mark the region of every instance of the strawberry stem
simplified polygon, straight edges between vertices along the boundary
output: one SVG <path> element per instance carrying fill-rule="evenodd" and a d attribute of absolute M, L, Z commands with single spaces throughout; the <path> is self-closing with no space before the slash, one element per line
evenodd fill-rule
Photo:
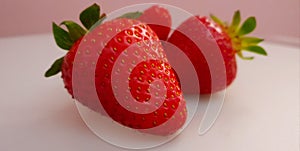
<path fill-rule="evenodd" d="M 223 31 L 230 37 L 233 49 L 234 49 L 239 57 L 246 60 L 251 60 L 255 57 L 247 57 L 243 56 L 242 52 L 243 50 L 265 56 L 267 55 L 267 52 L 260 46 L 258 46 L 259 43 L 263 41 L 263 39 L 255 37 L 247 37 L 246 35 L 252 32 L 256 27 L 256 21 L 255 17 L 251 17 L 247 18 L 240 26 L 241 21 L 241 17 L 240 12 L 238 9 L 234 14 L 230 26 L 223 22 L 215 16 L 211 14 L 211 19 L 215 22 L 220 25 Z"/>

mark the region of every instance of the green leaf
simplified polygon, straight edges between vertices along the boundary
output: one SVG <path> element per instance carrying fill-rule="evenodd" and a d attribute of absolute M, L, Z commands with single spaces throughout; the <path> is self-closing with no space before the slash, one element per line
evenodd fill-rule
<path fill-rule="evenodd" d="M 54 75 L 55 75 L 61 71 L 61 67 L 63 62 L 64 57 L 60 57 L 62 58 L 57 59 L 52 65 L 46 72 L 44 75 L 46 77 L 50 77 Z"/>
<path fill-rule="evenodd" d="M 235 31 L 239 25 L 241 20 L 240 12 L 238 9 L 234 14 L 231 25 L 230 24 L 230 29 L 233 31 Z"/>
<path fill-rule="evenodd" d="M 225 26 L 223 22 L 218 18 L 215 16 L 211 14 L 210 16 L 213 21 L 221 26 L 225 27 L 223 26 Z"/>
<path fill-rule="evenodd" d="M 91 31 L 96 27 L 102 23 L 106 18 L 106 14 L 104 12 L 100 17 L 100 18 L 89 30 Z"/>
<path fill-rule="evenodd" d="M 81 26 L 76 23 L 72 21 L 65 21 L 61 23 L 61 25 L 65 25 L 67 28 L 69 32 L 70 37 L 73 42 L 77 41 L 78 39 L 84 36 L 86 32 Z"/>
<path fill-rule="evenodd" d="M 244 55 L 240 52 L 242 51 L 236 53 L 238 54 L 238 55 L 241 59 L 246 60 L 253 60 L 255 58 L 253 56 L 249 57 L 242 56 Z"/>
<path fill-rule="evenodd" d="M 265 40 L 260 38 L 254 37 L 241 37 L 241 41 L 249 44 L 257 44 Z"/>
<path fill-rule="evenodd" d="M 249 17 L 242 25 L 238 32 L 239 37 L 240 36 L 245 35 L 252 32 L 255 28 L 256 26 L 256 21 L 255 17 Z"/>
<path fill-rule="evenodd" d="M 267 56 L 267 53 L 262 47 L 254 45 L 255 46 L 249 46 L 245 48 L 244 49 L 244 50 L 258 54 L 262 55 Z"/>
<path fill-rule="evenodd" d="M 123 16 L 121 16 L 117 18 L 122 18 L 135 19 L 139 18 L 139 17 L 144 13 L 140 12 L 136 11 L 138 12 L 131 12 L 121 15 Z"/>
<path fill-rule="evenodd" d="M 57 25 L 53 22 L 52 26 L 53 30 L 54 37 L 57 45 L 61 48 L 67 50 L 69 50 L 73 44 L 73 42 L 68 32 L 63 29 Z"/>
<path fill-rule="evenodd" d="M 83 24 L 86 29 L 90 29 L 100 18 L 100 6 L 96 4 L 94 4 L 92 5 L 83 11 L 80 15 L 80 20 L 82 24 Z"/>

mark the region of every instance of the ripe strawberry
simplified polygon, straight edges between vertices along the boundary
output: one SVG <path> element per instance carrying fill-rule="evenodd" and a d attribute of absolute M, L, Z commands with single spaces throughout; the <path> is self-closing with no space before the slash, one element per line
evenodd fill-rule
<path fill-rule="evenodd" d="M 156 33 L 160 40 L 162 40 L 166 41 L 168 37 L 169 33 L 171 29 L 172 19 L 171 21 L 171 16 L 168 10 L 158 5 L 154 5 L 142 12 L 136 11 L 138 12 L 130 12 L 123 15 L 120 17 L 130 17 L 130 18 L 139 20 L 145 23 L 149 26 L 150 26 L 152 30 Z"/>
<path fill-rule="evenodd" d="M 156 5 L 153 6 L 145 10 L 139 18 L 137 18 L 137 19 L 146 23 L 155 31 L 160 39 L 161 40 L 167 40 L 170 31 L 171 23 L 171 16 L 168 10 L 160 6 Z"/>
<path fill-rule="evenodd" d="M 184 123 L 186 119 L 186 112 L 185 103 L 175 74 L 168 62 L 158 37 L 147 25 L 139 21 L 126 18 L 118 18 L 93 27 L 91 26 L 105 16 L 99 17 L 99 6 L 93 5 L 87 9 L 81 14 L 80 18 L 84 26 L 91 30 L 86 34 L 85 30 L 75 23 L 70 21 L 62 22 L 68 28 L 69 32 L 64 30 L 55 24 L 53 24 L 53 29 L 56 42 L 61 48 L 70 50 L 65 57 L 58 59 L 46 73 L 47 78 L 61 71 L 65 86 L 70 94 L 76 99 L 84 105 L 96 111 L 109 116 L 118 123 L 131 128 L 138 129 L 143 132 L 159 135 L 168 135 L 177 131 Z M 99 100 L 104 110 L 101 109 L 95 100 Z M 94 88 L 96 92 L 96 99 L 93 93 Z M 88 18 L 94 18 L 91 22 Z"/>
<path fill-rule="evenodd" d="M 208 19 L 207 17 L 195 16 L 189 18 L 180 25 L 169 38 L 168 41 L 182 50 L 189 58 L 194 66 L 198 76 L 201 94 L 213 93 L 224 89 L 232 83 L 236 76 L 237 71 L 237 67 L 235 55 L 236 54 L 243 59 L 253 59 L 253 57 L 244 57 L 242 53 L 243 50 L 263 55 L 267 55 L 264 49 L 256 44 L 264 40 L 263 39 L 244 36 L 253 31 L 256 26 L 256 21 L 254 17 L 249 17 L 240 27 L 240 12 L 236 10 L 231 25 L 222 22 L 215 16 L 211 15 L 212 20 Z M 213 48 L 213 43 L 216 42 L 218 50 Z M 221 75 L 225 75 L 227 79 L 222 79 Z M 225 65 L 225 71 L 220 69 L 224 68 Z M 220 59 L 217 59 L 219 55 Z M 211 34 L 211 38 L 209 34 Z"/>

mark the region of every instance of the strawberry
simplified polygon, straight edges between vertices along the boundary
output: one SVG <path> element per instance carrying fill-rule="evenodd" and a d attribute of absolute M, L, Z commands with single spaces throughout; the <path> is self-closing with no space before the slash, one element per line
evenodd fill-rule
<path fill-rule="evenodd" d="M 168 10 L 160 6 L 156 5 L 153 6 L 145 10 L 139 18 L 137 18 L 137 19 L 146 23 L 155 31 L 160 39 L 161 40 L 167 40 L 171 27 L 171 16 Z"/>
<path fill-rule="evenodd" d="M 61 24 L 67 27 L 68 31 L 65 30 L 53 23 L 53 29 L 56 42 L 61 48 L 69 50 L 65 56 L 57 60 L 45 74 L 46 77 L 54 75 L 61 71 L 65 86 L 69 93 L 76 99 L 84 105 L 93 110 L 110 117 L 115 121 L 127 127 L 137 129 L 142 132 L 158 135 L 167 135 L 172 134 L 182 127 L 186 119 L 187 114 L 185 104 L 179 84 L 174 71 L 169 64 L 159 39 L 154 31 L 147 25 L 137 20 L 125 18 L 119 18 L 99 24 L 105 18 L 105 14 L 100 16 L 98 5 L 94 4 L 81 13 L 80 17 L 81 23 L 90 31 L 88 32 L 77 24 L 71 21 L 66 21 Z M 94 101 L 99 99 L 99 103 Z M 98 25 L 92 26 L 96 23 Z"/>
<path fill-rule="evenodd" d="M 231 24 L 224 23 L 211 14 L 211 21 L 208 17 L 194 16 L 189 18 L 180 25 L 172 34 L 167 41 L 178 47 L 188 56 L 195 68 L 199 81 L 200 93 L 203 94 L 213 93 L 224 89 L 232 83 L 236 77 L 237 71 L 236 54 L 243 59 L 250 60 L 254 57 L 244 57 L 242 52 L 245 51 L 256 53 L 262 55 L 267 55 L 266 51 L 261 47 L 257 45 L 259 43 L 264 40 L 259 38 L 245 36 L 256 28 L 256 21 L 254 17 L 250 17 L 240 26 L 240 11 L 236 11 Z M 214 43 L 216 43 L 216 50 L 214 47 Z"/>
<path fill-rule="evenodd" d="M 142 12 L 136 11 L 138 12 L 130 12 L 123 15 L 120 17 L 128 17 L 139 20 L 145 23 L 149 26 L 150 26 L 152 30 L 156 33 L 160 40 L 162 40 L 166 41 L 168 37 L 169 33 L 171 29 L 172 19 L 171 21 L 171 16 L 168 10 L 158 5 L 154 5 Z"/>

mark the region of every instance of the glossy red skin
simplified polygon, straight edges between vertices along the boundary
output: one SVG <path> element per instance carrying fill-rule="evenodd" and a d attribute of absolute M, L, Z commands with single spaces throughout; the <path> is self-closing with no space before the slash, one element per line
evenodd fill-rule
<path fill-rule="evenodd" d="M 231 41 L 229 37 L 226 33 L 221 30 L 220 26 L 215 23 L 207 18 L 205 17 L 195 16 L 188 19 L 179 26 L 170 37 L 167 41 L 175 45 L 183 51 L 189 58 L 196 69 L 199 81 L 200 89 L 200 94 L 207 94 L 217 92 L 223 90 L 232 83 L 236 76 L 237 70 L 237 66 L 235 56 L 235 51 L 232 47 Z M 190 39 L 190 38 L 183 35 L 178 31 L 187 31 L 191 29 L 198 30 L 195 26 L 197 22 L 201 22 L 209 31 L 217 43 L 217 44 L 220 49 L 222 56 L 223 60 L 222 60 L 225 67 L 226 73 L 226 82 L 218 81 L 215 84 L 212 89 L 212 75 L 211 75 L 208 63 L 204 55 L 194 43 Z M 212 53 L 209 55 L 214 56 L 219 55 Z M 222 75 L 221 71 L 217 71 Z M 210 51 L 208 50 L 201 50 L 204 51 Z"/>
<path fill-rule="evenodd" d="M 81 38 L 75 42 L 69 51 L 64 57 L 64 58 L 61 69 L 62 75 L 63 76 L 61 76 L 64 82 L 65 87 L 69 93 L 70 95 L 71 93 L 72 98 L 74 98 L 72 86 L 72 72 L 74 59 L 80 43 L 82 38 Z"/>
<path fill-rule="evenodd" d="M 160 6 L 156 5 L 153 6 L 145 10 L 141 16 L 137 19 L 143 22 L 148 24 L 155 33 L 156 33 L 160 40 L 167 40 L 171 27 L 171 16 L 168 10 Z"/>
<path fill-rule="evenodd" d="M 122 23 L 123 25 L 130 27 L 128 30 L 123 30 L 111 38 L 103 50 L 96 65 L 95 76 L 95 83 L 98 96 L 101 103 L 105 111 L 112 119 L 125 126 L 143 131 L 149 133 L 159 135 L 168 135 L 173 133 L 183 126 L 187 116 L 186 112 L 185 103 L 176 77 L 172 68 L 165 68 L 169 66 L 161 45 L 158 38 L 155 33 L 151 30 L 149 26 L 145 25 L 138 21 L 133 20 L 129 23 L 127 19 L 119 19 L 117 20 L 107 22 L 96 28 L 86 36 L 83 39 L 85 44 L 79 48 L 92 45 L 99 40 L 99 33 L 105 37 L 107 31 L 116 31 Z M 116 65 L 116 60 L 125 49 L 135 43 L 142 42 L 141 39 L 153 41 L 149 47 L 144 46 L 137 50 L 142 53 L 146 48 L 150 49 L 152 45 L 157 45 L 159 53 L 153 52 L 151 51 L 146 53 L 152 56 L 156 56 L 157 60 L 148 59 L 135 67 L 130 74 L 131 79 L 129 83 L 131 88 L 130 91 L 133 98 L 139 97 L 140 100 L 130 100 L 133 101 L 140 101 L 147 103 L 146 98 L 150 98 L 152 97 L 148 91 L 149 85 L 148 80 L 152 80 L 159 78 L 157 75 L 161 75 L 161 79 L 167 79 L 164 83 L 167 88 L 167 96 L 164 101 L 167 104 L 161 106 L 154 112 L 143 114 L 139 114 L 129 111 L 119 104 L 112 90 L 113 89 L 111 81 L 112 67 Z M 73 96 L 72 85 L 72 67 L 74 59 L 80 40 L 78 40 L 65 57 L 62 67 L 62 77 L 69 93 Z M 94 104 L 87 101 L 78 100 L 79 102 L 96 111 L 101 113 Z M 140 69 L 145 63 L 149 67 L 153 67 L 150 69 L 145 69 L 145 73 L 141 76 Z M 129 30 L 143 38 L 138 38 L 134 35 L 128 34 Z M 143 33 L 139 30 L 138 26 L 142 26 L 147 33 Z M 135 78 L 142 76 L 145 81 L 143 83 Z M 125 58 L 126 62 L 132 61 L 132 57 Z M 156 75 L 153 78 L 150 72 Z M 136 56 L 138 59 L 144 56 Z M 142 90 L 137 90 L 139 86 Z M 152 37 L 152 39 L 147 39 L 148 37 Z M 80 55 L 84 55 L 84 53 L 80 53 Z M 154 68 L 151 64 L 155 64 Z M 161 66 L 161 64 L 165 64 L 165 66 Z M 160 65 L 160 70 L 157 69 Z M 155 128 L 152 131 L 151 128 Z"/>

